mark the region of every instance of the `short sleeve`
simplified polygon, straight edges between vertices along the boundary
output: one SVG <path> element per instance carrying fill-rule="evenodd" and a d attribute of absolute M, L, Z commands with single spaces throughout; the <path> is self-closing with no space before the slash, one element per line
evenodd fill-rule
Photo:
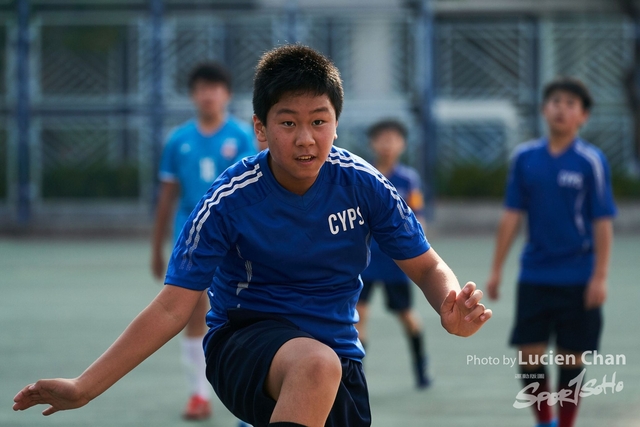
<path fill-rule="evenodd" d="M 178 143 L 175 133 L 173 133 L 168 139 L 163 149 L 158 174 L 160 181 L 167 182 L 174 182 L 178 181 L 179 172 L 178 167 L 178 158 L 176 150 Z"/>
<path fill-rule="evenodd" d="M 210 286 L 216 269 L 228 252 L 230 245 L 225 229 L 224 215 L 220 213 L 219 207 L 213 206 L 211 202 L 215 196 L 217 187 L 213 186 L 201 200 L 191 214 L 185 224 L 176 243 L 170 259 L 164 283 L 196 290 L 204 290 Z"/>
<path fill-rule="evenodd" d="M 616 212 L 616 208 L 613 197 L 612 191 L 610 170 L 604 154 L 598 153 L 597 159 L 594 155 L 594 160 L 590 162 L 592 172 L 589 176 L 590 184 L 590 190 L 588 194 L 592 217 L 595 218 L 615 216 Z"/>
<path fill-rule="evenodd" d="M 420 216 L 424 215 L 424 200 L 419 174 L 413 170 L 409 178 L 409 193 L 406 201 L 410 208 L 414 211 L 416 215 Z"/>
<path fill-rule="evenodd" d="M 401 198 L 393 185 L 383 177 L 379 177 L 372 195 L 369 197 L 373 200 L 370 206 L 370 225 L 372 234 L 382 251 L 393 259 L 401 260 L 413 258 L 427 251 L 430 247 L 423 230 L 413 211 L 409 208 L 406 202 Z"/>
<path fill-rule="evenodd" d="M 507 179 L 504 205 L 507 208 L 518 210 L 526 210 L 526 199 L 524 186 L 522 180 L 522 172 L 521 170 L 522 156 L 517 154 L 512 157 L 509 168 Z"/>

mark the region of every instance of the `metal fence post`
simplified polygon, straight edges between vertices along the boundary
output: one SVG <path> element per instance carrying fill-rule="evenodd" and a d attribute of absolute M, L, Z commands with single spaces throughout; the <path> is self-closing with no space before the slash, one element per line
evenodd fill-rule
<path fill-rule="evenodd" d="M 433 220 L 435 214 L 434 203 L 436 194 L 435 187 L 436 183 L 437 145 L 435 123 L 432 112 L 434 99 L 434 19 L 431 7 L 431 0 L 422 0 L 419 5 L 416 36 L 416 88 L 419 92 L 418 98 L 419 102 L 418 108 L 422 142 L 422 164 L 420 168 L 424 182 L 425 214 L 427 220 Z"/>
<path fill-rule="evenodd" d="M 633 2 L 629 2 L 630 14 L 633 21 L 634 37 L 634 60 L 627 80 L 626 85 L 630 107 L 632 113 L 634 134 L 633 149 L 634 158 L 631 162 L 631 171 L 637 175 L 640 175 L 640 9 Z"/>
<path fill-rule="evenodd" d="M 29 80 L 29 46 L 30 42 L 29 21 L 30 6 L 28 0 L 17 0 L 17 9 L 18 24 L 16 77 L 17 85 L 17 100 L 16 117 L 18 136 L 18 199 L 17 204 L 18 224 L 27 226 L 31 215 L 31 199 L 32 195 L 30 177 L 29 127 L 30 119 Z"/>
<path fill-rule="evenodd" d="M 285 4 L 286 21 L 287 25 L 286 30 L 287 43 L 296 43 L 299 41 L 298 18 L 298 5 L 296 0 L 290 0 Z"/>
<path fill-rule="evenodd" d="M 149 76 L 151 79 L 151 88 L 149 108 L 151 131 L 152 157 L 152 165 L 154 188 L 152 199 L 153 206 L 155 206 L 158 194 L 157 172 L 159 165 L 163 143 L 164 108 L 163 101 L 163 33 L 163 17 L 164 9 L 163 0 L 150 0 L 151 28 L 151 58 L 152 68 Z"/>
<path fill-rule="evenodd" d="M 531 105 L 532 129 L 536 137 L 542 134 L 544 129 L 540 118 L 541 80 L 542 71 L 541 70 L 542 65 L 541 56 L 541 43 L 540 18 L 535 16 L 532 20 L 531 55 L 532 70 L 531 77 Z"/>

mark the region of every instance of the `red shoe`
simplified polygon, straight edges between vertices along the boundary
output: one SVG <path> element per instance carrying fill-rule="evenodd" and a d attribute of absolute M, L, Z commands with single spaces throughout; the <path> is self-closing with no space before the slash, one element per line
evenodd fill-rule
<path fill-rule="evenodd" d="M 183 414 L 183 418 L 187 420 L 202 420 L 207 419 L 211 417 L 212 411 L 211 406 L 209 401 L 197 395 L 193 395 L 189 400 Z"/>

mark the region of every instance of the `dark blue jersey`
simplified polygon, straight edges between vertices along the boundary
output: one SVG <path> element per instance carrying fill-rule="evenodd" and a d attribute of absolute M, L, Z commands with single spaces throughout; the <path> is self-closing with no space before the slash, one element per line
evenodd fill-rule
<path fill-rule="evenodd" d="M 198 290 L 208 289 L 212 308 L 207 316 L 210 334 L 227 321 L 227 310 L 237 307 L 284 316 L 320 341 L 330 346 L 342 357 L 360 359 L 364 354 L 354 326 L 358 319 L 355 307 L 362 284 L 359 276 L 369 262 L 369 241 L 373 235 L 385 253 L 395 259 L 408 259 L 426 252 L 429 246 L 422 229 L 414 215 L 392 185 L 368 163 L 345 150 L 333 147 L 314 184 L 304 195 L 300 196 L 287 191 L 276 181 L 267 164 L 268 150 L 247 158 L 228 169 L 218 178 L 190 216 L 174 249 L 169 265 L 165 283 Z"/>
<path fill-rule="evenodd" d="M 398 164 L 387 178 L 394 186 L 400 195 L 407 203 L 410 208 L 419 216 L 423 215 L 424 203 L 420 183 L 420 177 L 416 170 L 410 167 L 400 164 Z M 372 281 L 381 280 L 388 284 L 405 284 L 410 281 L 406 275 L 391 258 L 384 254 L 377 243 L 374 238 L 371 244 L 371 261 L 369 265 L 362 274 L 362 279 L 366 281 Z"/>
<path fill-rule="evenodd" d="M 526 212 L 528 224 L 528 239 L 521 257 L 520 282 L 566 285 L 586 284 L 592 273 L 594 261 L 592 221 L 599 218 L 615 216 L 616 210 L 612 195 L 609 170 L 606 159 L 602 152 L 590 144 L 578 138 L 560 155 L 550 155 L 547 139 L 542 139 L 523 144 L 516 148 L 512 159 L 507 186 L 506 207 Z"/>

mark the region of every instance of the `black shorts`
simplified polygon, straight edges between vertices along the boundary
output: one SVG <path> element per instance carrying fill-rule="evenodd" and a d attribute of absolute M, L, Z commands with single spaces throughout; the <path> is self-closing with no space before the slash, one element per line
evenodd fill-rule
<path fill-rule="evenodd" d="M 393 283 L 382 282 L 385 290 L 386 302 L 386 307 L 390 310 L 396 312 L 401 312 L 407 310 L 412 307 L 411 288 L 411 283 L 407 282 Z M 368 302 L 370 298 L 373 287 L 376 282 L 372 281 L 363 281 L 363 287 L 359 297 L 359 302 Z"/>
<path fill-rule="evenodd" d="M 282 317 L 240 309 L 228 310 L 229 321 L 210 338 L 206 350 L 206 376 L 223 404 L 238 418 L 257 427 L 266 427 L 277 403 L 265 393 L 265 382 L 273 358 L 280 347 L 289 340 L 298 337 L 314 338 L 309 334 L 300 330 L 297 326 Z M 367 387 L 361 362 L 343 358 L 341 359 L 343 374 L 335 401 L 325 426 L 332 427 L 367 427 L 371 425 L 371 417 Z"/>
<path fill-rule="evenodd" d="M 516 346 L 544 342 L 549 343 L 554 336 L 557 347 L 574 352 L 581 352 L 589 350 L 597 350 L 602 327 L 602 311 L 600 307 L 588 310 L 584 309 L 584 297 L 586 286 L 555 286 L 520 283 L 518 287 L 516 322 L 513 330 L 510 343 Z"/>

